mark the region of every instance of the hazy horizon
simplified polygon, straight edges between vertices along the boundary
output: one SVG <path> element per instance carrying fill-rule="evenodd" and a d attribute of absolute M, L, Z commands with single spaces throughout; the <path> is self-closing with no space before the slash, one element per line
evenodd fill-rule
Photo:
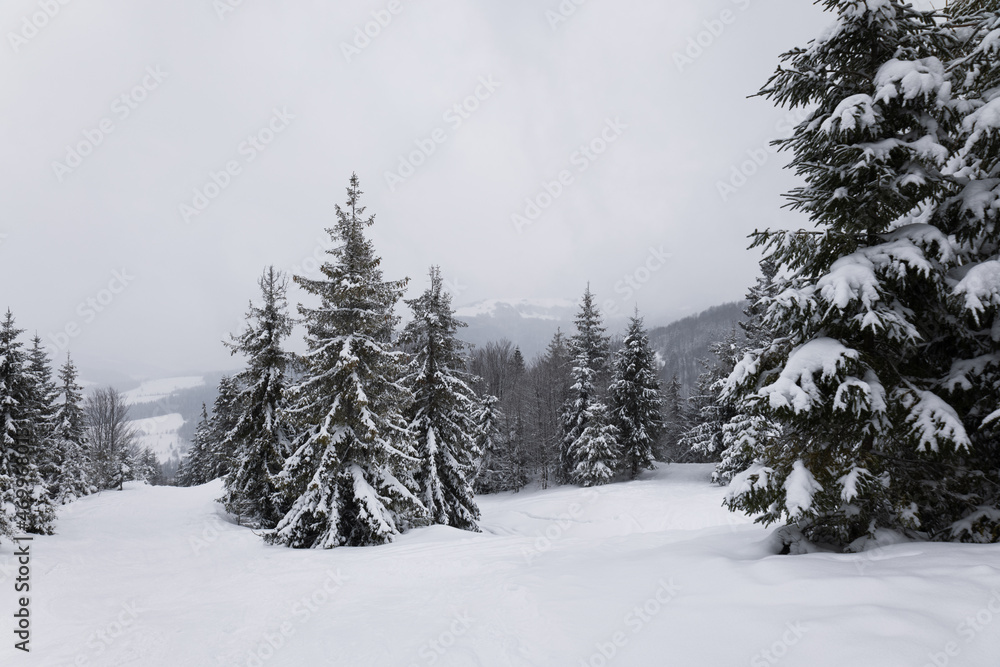
<path fill-rule="evenodd" d="M 491 6 L 439 1 L 284 5 L 198 1 L 64 4 L 42 22 L 38 0 L 16 0 L 0 10 L 7 45 L 0 49 L 0 72 L 9 100 L 1 112 L 5 188 L 0 197 L 0 307 L 12 309 L 20 327 L 40 334 L 61 357 L 68 348 L 81 365 L 130 376 L 177 375 L 238 367 L 220 341 L 238 328 L 264 266 L 307 273 L 329 242 L 325 235 L 353 171 L 360 176 L 365 203 L 378 220 L 371 233 L 388 279 L 410 277 L 410 297 L 425 288 L 427 266 L 440 265 L 458 306 L 493 298 L 578 299 L 589 282 L 604 310 L 626 314 L 637 304 L 652 327 L 741 297 L 756 275 L 758 255 L 745 249 L 754 228 L 801 226 L 805 221 L 781 209 L 781 194 L 797 182 L 766 147 L 798 118 L 753 95 L 777 67 L 779 53 L 811 40 L 832 18 L 811 3 L 740 0 L 676 3 L 512 2 Z"/>

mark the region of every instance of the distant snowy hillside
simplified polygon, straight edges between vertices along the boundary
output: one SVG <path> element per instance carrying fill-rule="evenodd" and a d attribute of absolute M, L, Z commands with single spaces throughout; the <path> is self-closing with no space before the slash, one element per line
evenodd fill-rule
<path fill-rule="evenodd" d="M 470 326 L 458 332 L 461 339 L 478 346 L 505 338 L 519 346 L 526 359 L 530 359 L 544 351 L 557 329 L 572 335 L 574 328 L 573 321 L 579 306 L 577 302 L 567 299 L 552 298 L 548 299 L 491 299 L 456 308 L 456 315 Z"/>
<path fill-rule="evenodd" d="M 125 392 L 124 397 L 131 404 L 149 403 L 158 401 L 176 393 L 180 390 L 203 386 L 205 382 L 204 376 L 190 376 L 184 377 L 167 378 L 145 381 L 137 388 Z"/>
<path fill-rule="evenodd" d="M 200 417 L 203 403 L 211 410 L 222 373 L 210 373 L 200 376 L 177 377 L 149 380 L 124 394 L 130 403 L 130 415 L 140 432 L 140 445 L 151 447 L 162 463 L 177 462 L 186 450 Z"/>
<path fill-rule="evenodd" d="M 559 321 L 572 320 L 579 305 L 575 302 L 565 299 L 491 299 L 457 308 L 456 315 L 461 318 L 490 317 L 501 317 L 514 316 L 527 319 L 537 319 Z"/>
<path fill-rule="evenodd" d="M 139 434 L 139 447 L 151 449 L 157 456 L 158 460 L 164 463 L 174 460 L 179 460 L 186 448 L 186 444 L 180 433 L 186 421 L 183 415 L 175 412 L 161 416 L 135 420 L 129 422 Z"/>

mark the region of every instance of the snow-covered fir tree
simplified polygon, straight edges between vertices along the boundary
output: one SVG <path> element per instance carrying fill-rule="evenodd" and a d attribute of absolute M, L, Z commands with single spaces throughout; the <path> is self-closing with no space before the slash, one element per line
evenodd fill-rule
<path fill-rule="evenodd" d="M 723 441 L 724 426 L 736 413 L 731 403 L 722 396 L 725 381 L 732 372 L 743 350 L 737 330 L 732 330 L 725 339 L 710 346 L 714 358 L 702 360 L 704 370 L 700 375 L 694 392 L 689 401 L 689 427 L 681 436 L 680 443 L 682 448 L 690 451 L 703 461 L 718 461 L 721 453 L 725 448 Z"/>
<path fill-rule="evenodd" d="M 780 430 L 775 424 L 745 405 L 743 401 L 735 398 L 729 400 L 723 395 L 727 378 L 716 384 L 716 401 L 732 413 L 722 426 L 719 460 L 713 473 L 713 482 L 727 486 L 736 475 L 748 469 L 754 462 L 754 448 L 758 443 L 762 444 L 767 440 L 774 441 L 780 437 Z M 745 320 L 740 323 L 745 339 L 737 354 L 731 355 L 734 363 L 727 369 L 730 373 L 746 351 L 763 348 L 771 344 L 773 337 L 763 321 L 766 313 L 765 299 L 775 296 L 774 284 L 777 268 L 773 263 L 766 260 L 761 263 L 762 274 L 747 293 L 748 304 L 744 311 Z"/>
<path fill-rule="evenodd" d="M 36 379 L 32 377 L 28 357 L 19 338 L 23 330 L 17 329 L 12 312 L 8 310 L 0 326 L 0 534 L 11 536 L 21 533 L 52 534 L 55 513 L 46 486 L 38 468 L 44 454 L 39 449 L 36 426 L 33 422 L 38 410 L 38 398 L 34 394 Z"/>
<path fill-rule="evenodd" d="M 181 461 L 176 477 L 178 486 L 188 487 L 202 485 L 214 479 L 211 475 L 217 464 L 215 463 L 216 447 L 213 441 L 213 428 L 206 404 L 203 403 L 201 415 L 188 449 Z"/>
<path fill-rule="evenodd" d="M 54 485 L 50 485 L 50 491 L 54 501 L 58 504 L 65 504 L 96 491 L 90 479 L 90 462 L 86 439 L 86 419 L 83 409 L 83 388 L 77 383 L 78 372 L 68 353 L 66 359 L 59 371 L 59 387 L 60 395 L 54 421 L 53 443 L 60 463 L 60 474 Z"/>
<path fill-rule="evenodd" d="M 476 447 L 479 454 L 473 486 L 475 492 L 489 494 L 507 490 L 504 466 L 504 443 L 501 436 L 500 425 L 503 419 L 499 406 L 499 399 L 491 395 L 482 395 L 480 399 L 475 418 Z"/>
<path fill-rule="evenodd" d="M 604 484 L 611 481 L 618 466 L 619 455 L 616 430 L 610 421 L 603 394 L 604 387 L 599 386 L 600 379 L 606 374 L 610 342 L 604 327 L 592 293 L 588 285 L 583 297 L 580 311 L 576 319 L 577 332 L 569 342 L 573 359 L 571 396 L 565 407 L 563 419 L 564 435 L 562 457 L 562 469 L 566 481 L 587 486 Z"/>
<path fill-rule="evenodd" d="M 791 208 L 808 214 L 816 232 L 761 232 L 755 242 L 781 270 L 775 296 L 764 298 L 764 324 L 775 336 L 768 345 L 748 352 L 728 380 L 726 393 L 782 429 L 781 437 L 754 444 L 755 463 L 731 482 L 729 506 L 755 513 L 765 524 L 786 519 L 811 540 L 860 549 L 880 528 L 901 531 L 928 539 L 1000 540 L 997 504 L 996 395 L 998 279 L 996 207 L 998 175 L 982 169 L 995 158 L 999 114 L 985 111 L 997 102 L 988 88 L 980 90 L 960 67 L 981 53 L 995 72 L 996 39 L 971 27 L 942 27 L 935 12 L 923 12 L 902 1 L 824 0 L 825 8 L 838 14 L 835 25 L 807 47 L 791 51 L 762 93 L 783 106 L 813 108 L 812 115 L 779 145 L 793 154 L 791 166 L 806 182 L 789 194 Z"/>
<path fill-rule="evenodd" d="M 414 356 L 404 384 L 414 396 L 407 414 L 420 463 L 416 472 L 417 491 L 432 523 L 478 532 L 479 509 L 475 502 L 471 481 L 475 474 L 475 464 L 479 454 L 475 438 L 477 398 L 470 384 L 473 380 L 465 370 L 464 344 L 456 338 L 458 329 L 467 325 L 455 318 L 450 295 L 443 288 L 443 280 L 438 266 L 430 269 L 430 286 L 420 297 L 406 302 L 412 310 L 413 318 L 404 329 L 400 341 Z"/>
<path fill-rule="evenodd" d="M 228 474 L 235 455 L 236 444 L 233 438 L 235 427 L 242 412 L 241 399 L 241 385 L 237 378 L 226 375 L 220 379 L 209 422 L 209 430 L 207 438 L 209 456 L 206 461 L 208 479 L 212 480 L 224 477 Z"/>
<path fill-rule="evenodd" d="M 258 527 L 273 528 L 284 514 L 278 491 L 277 476 L 281 471 L 289 452 L 291 433 L 282 419 L 289 380 L 290 354 L 283 349 L 282 344 L 292 331 L 292 321 L 287 311 L 287 279 L 272 266 L 266 269 L 258 282 L 261 292 L 261 306 L 249 306 L 246 329 L 229 344 L 232 352 L 242 354 L 247 360 L 246 368 L 235 379 L 241 390 L 236 402 L 240 409 L 229 437 L 234 449 L 233 464 L 226 478 L 226 493 L 223 500 L 228 511 Z"/>
<path fill-rule="evenodd" d="M 609 389 L 608 400 L 612 421 L 618 432 L 621 468 L 634 480 L 642 470 L 653 469 L 656 446 L 664 428 L 663 413 L 663 398 L 654 355 L 642 320 L 637 313 L 630 320 L 628 329 L 621 349 L 616 356 L 614 379 Z"/>
<path fill-rule="evenodd" d="M 363 231 L 374 223 L 374 216 L 365 217 L 357 175 L 351 176 L 346 207 L 336 207 L 337 223 L 329 232 L 338 246 L 326 252 L 333 258 L 321 267 L 323 278 L 315 280 L 296 275 L 295 281 L 320 303 L 298 308 L 307 330 L 304 376 L 290 391 L 288 418 L 297 431 L 296 447 L 281 473 L 282 489 L 291 507 L 268 538 L 272 542 L 298 548 L 323 548 L 384 544 L 423 516 L 423 508 L 412 490 L 412 469 L 419 460 L 410 443 L 405 416 L 412 395 L 399 383 L 406 370 L 405 355 L 393 349 L 393 329 L 398 320 L 393 311 L 408 281 L 385 281 L 373 245 Z"/>
<path fill-rule="evenodd" d="M 51 363 L 40 336 L 36 333 L 32 338 L 27 361 L 27 373 L 30 385 L 31 400 L 30 413 L 32 449 L 37 453 L 37 462 L 41 476 L 50 492 L 57 486 L 63 463 L 54 439 L 54 435 L 58 393 L 53 380 Z"/>
<path fill-rule="evenodd" d="M 941 328 L 951 336 L 936 343 L 935 350 L 940 358 L 939 369 L 951 364 L 937 379 L 938 390 L 962 419 L 969 446 L 958 451 L 953 467 L 924 512 L 939 518 L 934 523 L 924 522 L 927 528 L 942 526 L 940 537 L 979 542 L 1000 542 L 1000 413 L 996 398 L 1000 393 L 1000 7 L 994 0 L 959 0 L 948 5 L 948 20 L 943 29 L 959 47 L 953 48 L 954 58 L 948 65 L 952 97 L 945 109 L 952 114 L 957 141 L 946 169 L 952 185 L 950 196 L 941 203 L 932 222 L 953 242 L 956 261 L 949 263 L 943 286 L 951 292 L 950 310 L 941 314 Z"/>

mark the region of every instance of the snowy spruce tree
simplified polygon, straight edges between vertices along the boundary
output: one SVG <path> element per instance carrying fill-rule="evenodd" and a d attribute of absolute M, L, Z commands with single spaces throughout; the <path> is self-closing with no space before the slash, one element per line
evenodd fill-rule
<path fill-rule="evenodd" d="M 476 504 L 471 483 L 479 453 L 475 437 L 478 400 L 470 384 L 473 379 L 465 371 L 464 344 L 456 338 L 458 329 L 467 325 L 455 318 L 451 305 L 451 297 L 444 289 L 440 269 L 433 266 L 430 271 L 430 286 L 419 298 L 406 301 L 413 313 L 413 320 L 405 327 L 400 341 L 413 356 L 405 384 L 414 397 L 407 414 L 409 426 L 420 462 L 415 476 L 420 498 L 432 523 L 478 532 L 479 509 Z"/>
<path fill-rule="evenodd" d="M 261 292 L 261 306 L 249 306 L 246 329 L 229 344 L 232 352 L 242 354 L 247 360 L 247 366 L 235 379 L 241 390 L 236 401 L 239 408 L 232 431 L 228 436 L 233 446 L 232 466 L 226 478 L 226 492 L 223 501 L 228 511 L 258 527 L 273 528 L 284 514 L 279 498 L 277 478 L 289 453 L 290 431 L 282 419 L 289 380 L 290 356 L 281 346 L 292 330 L 292 321 L 287 311 L 287 279 L 272 266 L 265 270 L 258 282 Z"/>
<path fill-rule="evenodd" d="M 617 428 L 620 448 L 620 467 L 634 480 L 642 470 L 652 469 L 657 443 L 664 429 L 663 412 L 663 398 L 654 355 L 642 320 L 637 313 L 631 319 L 622 347 L 616 357 L 614 379 L 609 389 L 609 405 L 612 423 Z"/>
<path fill-rule="evenodd" d="M 327 252 L 332 258 L 321 267 L 323 278 L 316 280 L 295 276 L 295 281 L 319 303 L 298 308 L 307 330 L 304 377 L 291 390 L 286 414 L 299 436 L 281 474 L 282 489 L 290 508 L 267 539 L 294 548 L 326 548 L 383 544 L 424 516 L 423 508 L 412 490 L 412 469 L 418 462 L 404 415 L 412 395 L 399 383 L 406 370 L 405 355 L 393 348 L 393 329 L 398 320 L 393 311 L 408 281 L 385 281 L 373 245 L 363 231 L 374 223 L 374 216 L 365 217 L 357 175 L 350 178 L 346 207 L 336 207 L 337 223 L 329 232 L 338 245 Z"/>
<path fill-rule="evenodd" d="M 824 0 L 825 7 L 837 15 L 836 24 L 808 46 L 791 51 L 761 94 L 785 106 L 815 109 L 779 147 L 792 153 L 791 167 L 806 183 L 789 194 L 790 207 L 808 215 L 815 232 L 760 232 L 754 241 L 781 270 L 774 295 L 763 298 L 764 324 L 774 336 L 768 344 L 747 352 L 727 381 L 726 394 L 781 430 L 781 437 L 753 443 L 754 465 L 734 478 L 729 491 L 729 506 L 755 513 L 764 524 L 786 520 L 807 539 L 857 550 L 884 528 L 928 539 L 1000 540 L 997 504 L 996 397 L 998 276 L 995 174 L 982 169 L 996 154 L 997 117 L 972 83 L 950 59 L 958 52 L 975 56 L 976 42 L 958 39 L 962 31 L 941 25 L 936 15 L 899 1 Z M 982 36 L 980 45 L 988 44 L 995 72 L 996 39 Z"/>
<path fill-rule="evenodd" d="M 610 419 L 600 383 L 607 371 L 608 357 L 610 353 L 609 341 L 592 293 L 587 286 L 576 321 L 577 331 L 569 343 L 573 359 L 571 396 L 564 410 L 563 420 L 564 434 L 562 458 L 562 472 L 567 481 L 585 486 L 606 484 L 612 480 L 619 464 L 618 434 Z"/>
<path fill-rule="evenodd" d="M 941 537 L 978 542 L 1000 542 L 1000 413 L 996 398 L 1000 393 L 1000 5 L 988 0 L 960 0 L 948 4 L 948 21 L 943 28 L 955 42 L 954 58 L 948 65 L 953 98 L 944 108 L 952 114 L 957 141 L 946 170 L 953 184 L 950 194 L 939 206 L 933 223 L 950 237 L 956 259 L 944 282 L 951 292 L 950 311 L 942 314 L 942 325 L 952 336 L 937 347 L 943 365 L 950 364 L 948 371 L 939 375 L 939 390 L 962 419 L 969 446 L 958 451 L 954 466 L 926 511 L 954 520 L 941 531 Z"/>
<path fill-rule="evenodd" d="M 699 376 L 694 393 L 689 400 L 689 428 L 681 435 L 680 442 L 681 448 L 689 451 L 701 460 L 718 461 L 721 453 L 725 448 L 723 441 L 724 426 L 736 415 L 731 403 L 723 397 L 722 392 L 726 380 L 732 372 L 742 350 L 737 332 L 733 329 L 724 340 L 714 343 L 710 346 L 714 359 L 701 360 L 704 370 Z"/>
<path fill-rule="evenodd" d="M 498 397 L 483 394 L 480 398 L 475 417 L 476 450 L 479 454 L 473 486 L 475 492 L 487 494 L 496 493 L 507 489 L 504 466 L 505 450 L 500 425 L 503 421 L 503 416 L 500 410 Z"/>
<path fill-rule="evenodd" d="M 234 438 L 234 430 L 243 409 L 241 404 L 242 390 L 241 384 L 237 378 L 226 375 L 220 379 L 209 422 L 209 431 L 207 437 L 209 456 L 206 461 L 208 480 L 223 478 L 228 474 L 235 455 L 236 445 Z"/>
<path fill-rule="evenodd" d="M 203 403 L 200 418 L 188 449 L 179 466 L 176 477 L 177 485 L 184 487 L 199 486 L 213 480 L 212 473 L 217 466 L 215 461 L 216 453 L 216 446 L 213 440 L 213 428 L 206 404 Z"/>
<path fill-rule="evenodd" d="M 50 484 L 50 491 L 55 503 L 65 504 L 94 492 L 95 489 L 90 479 L 89 469 L 90 465 L 86 437 L 86 419 L 83 409 L 83 389 L 77 382 L 78 374 L 75 366 L 67 353 L 66 361 L 59 371 L 59 386 L 60 398 L 58 402 L 54 420 L 53 443 L 56 458 L 59 463 L 59 474 L 54 484 Z"/>
<path fill-rule="evenodd" d="M 52 492 L 58 484 L 63 463 L 54 439 L 58 392 L 53 381 L 51 363 L 40 336 L 36 333 L 32 338 L 27 361 L 27 375 L 29 379 L 31 399 L 29 420 L 31 424 L 31 447 L 36 453 L 39 472 L 52 498 L 56 496 Z"/>
<path fill-rule="evenodd" d="M 39 432 L 34 421 L 38 415 L 39 399 L 35 392 L 37 379 L 33 377 L 29 359 L 19 338 L 23 331 L 16 328 L 14 317 L 9 309 L 0 325 L 0 535 L 13 536 L 20 533 L 52 534 L 55 513 L 39 468 L 45 452 L 40 451 Z"/>

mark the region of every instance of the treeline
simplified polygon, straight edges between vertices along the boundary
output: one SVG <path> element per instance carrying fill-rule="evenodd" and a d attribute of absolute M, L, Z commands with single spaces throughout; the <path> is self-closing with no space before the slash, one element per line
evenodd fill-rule
<path fill-rule="evenodd" d="M 35 334 L 27 349 L 21 339 L 24 330 L 16 328 L 14 315 L 8 310 L 0 327 L 0 535 L 13 536 L 24 533 L 49 534 L 53 532 L 56 510 L 59 506 L 104 489 L 121 488 L 125 481 L 159 481 L 160 469 L 154 453 L 137 447 L 137 435 L 130 423 L 127 403 L 113 388 L 99 389 L 84 398 L 75 367 L 69 355 L 55 377 L 51 362 L 39 336 Z"/>
<path fill-rule="evenodd" d="M 336 207 L 337 223 L 330 232 L 335 244 L 318 280 L 294 276 L 295 283 L 313 298 L 311 305 L 299 304 L 297 321 L 305 328 L 308 353 L 292 356 L 282 345 L 294 328 L 287 301 L 287 278 L 269 267 L 259 279 L 260 303 L 249 307 L 246 329 L 228 343 L 233 353 L 246 357 L 246 369 L 222 381 L 211 413 L 205 407 L 190 450 L 177 474 L 181 484 L 194 485 L 224 476 L 226 509 L 246 523 L 264 529 L 267 540 L 294 548 L 381 544 L 408 527 L 437 524 L 478 531 L 476 493 L 518 490 L 531 481 L 596 485 L 636 476 L 651 467 L 666 429 L 655 358 L 641 319 L 633 316 L 627 334 L 614 351 L 590 291 L 585 291 L 574 336 L 556 335 L 547 352 L 529 367 L 516 347 L 504 341 L 471 351 L 458 337 L 464 323 L 456 319 L 439 270 L 431 268 L 429 288 L 418 298 L 406 301 L 414 318 L 399 332 L 394 311 L 407 282 L 383 280 L 379 258 L 363 232 L 375 219 L 365 215 L 357 176 L 351 177 L 346 205 Z"/>

